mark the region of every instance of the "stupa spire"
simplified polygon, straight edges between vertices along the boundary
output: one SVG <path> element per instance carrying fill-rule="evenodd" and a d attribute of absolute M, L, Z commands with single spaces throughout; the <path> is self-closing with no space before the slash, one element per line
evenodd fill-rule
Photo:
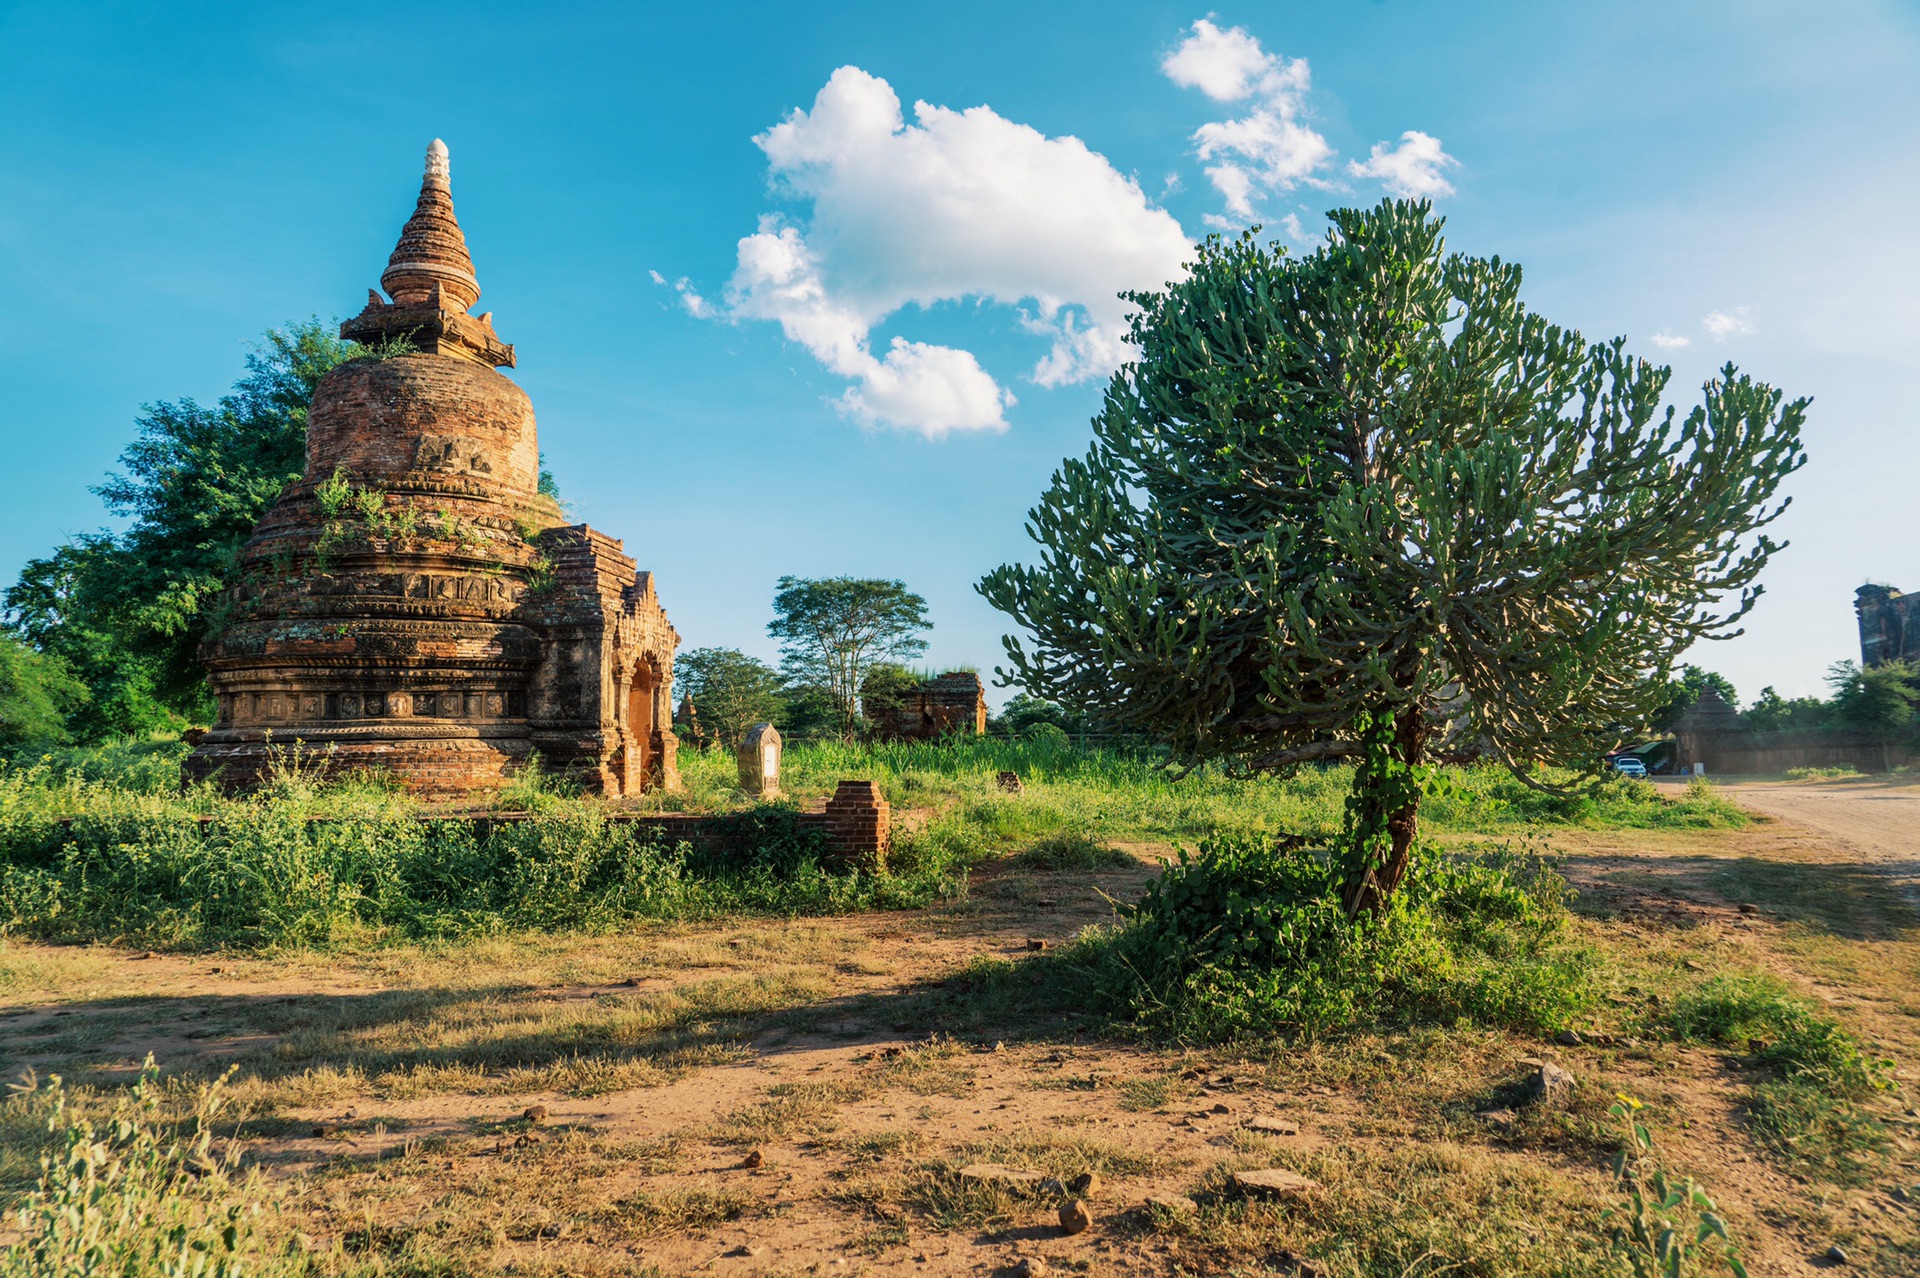
<path fill-rule="evenodd" d="M 451 195 L 449 153 L 444 143 L 436 137 L 427 150 L 422 184 L 414 213 L 405 225 L 380 283 L 398 305 L 418 305 L 430 300 L 434 284 L 441 284 L 450 309 L 464 312 L 477 301 L 480 291 L 464 236 L 456 219 Z"/>
<path fill-rule="evenodd" d="M 341 336 L 370 345 L 403 338 L 420 352 L 470 360 L 496 367 L 514 365 L 513 346 L 499 342 L 488 313 L 476 317 L 467 313 L 481 294 L 470 254 L 454 213 L 450 187 L 450 164 L 447 146 L 437 137 L 428 147 L 418 201 L 379 280 L 392 302 L 370 290 L 366 309 L 342 325 Z"/>

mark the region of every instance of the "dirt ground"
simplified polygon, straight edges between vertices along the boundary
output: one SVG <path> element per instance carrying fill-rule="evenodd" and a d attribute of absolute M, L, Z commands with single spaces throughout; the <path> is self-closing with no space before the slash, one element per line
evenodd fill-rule
<path fill-rule="evenodd" d="M 285 1213 L 314 1249 L 389 1257 L 393 1272 L 967 1275 L 1005 1273 L 1032 1257 L 1060 1272 L 1107 1274 L 1308 1273 L 1297 1257 L 1316 1253 L 1325 1273 L 1549 1272 L 1599 1246 L 1598 1214 L 1612 1199 L 1606 1106 L 1618 1090 L 1648 1099 L 1665 1154 L 1709 1186 L 1745 1243 L 1750 1273 L 1811 1274 L 1839 1244 L 1859 1272 L 1920 1272 L 1910 1187 L 1920 1187 L 1911 1063 L 1920 1051 L 1920 915 L 1908 899 L 1920 870 L 1920 786 L 1845 782 L 1738 785 L 1736 800 L 1774 818 L 1740 831 L 1558 833 L 1583 931 L 1624 957 L 1607 1006 L 1624 1027 L 1662 977 L 1763 967 L 1817 998 L 1901 1064 L 1886 1174 L 1846 1187 L 1799 1175 L 1756 1146 L 1742 1112 L 1749 1062 L 1594 1024 L 1578 1046 L 1478 1031 L 1416 1031 L 1251 1053 L 1162 1051 L 1091 1034 L 1092 1018 L 1047 1002 L 1038 958 L 1140 890 L 1161 847 L 1129 847 L 1139 863 L 1088 874 L 989 868 L 967 899 L 916 913 L 662 926 L 613 937 L 506 937 L 452 947 L 264 957 L 146 955 L 110 948 L 0 943 L 0 1067 L 106 1084 L 129 1077 L 149 1052 L 171 1073 L 236 1066 L 250 1152 L 279 1185 Z M 1498 1125 L 1476 1115 L 1510 1105 L 1530 1064 L 1545 1058 L 1574 1071 L 1580 1088 L 1569 1112 Z M 1318 1183 L 1296 1197 L 1229 1208 L 1225 1173 L 1249 1167 L 1290 1167 Z M 1092 1228 L 1069 1237 L 1055 1218 L 1063 1186 L 976 1168 L 983 1164 L 1061 1181 L 1092 1172 Z"/>

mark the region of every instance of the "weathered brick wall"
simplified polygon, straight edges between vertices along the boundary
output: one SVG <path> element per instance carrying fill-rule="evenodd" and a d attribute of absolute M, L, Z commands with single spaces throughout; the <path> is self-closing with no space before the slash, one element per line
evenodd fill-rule
<path fill-rule="evenodd" d="M 502 499 L 528 501 L 537 493 L 539 464 L 534 412 L 527 394 L 503 374 L 471 361 L 424 354 L 351 362 L 330 372 L 317 389 L 309 421 L 306 477 L 317 482 L 341 470 L 366 483 L 416 473 L 477 479 Z"/>

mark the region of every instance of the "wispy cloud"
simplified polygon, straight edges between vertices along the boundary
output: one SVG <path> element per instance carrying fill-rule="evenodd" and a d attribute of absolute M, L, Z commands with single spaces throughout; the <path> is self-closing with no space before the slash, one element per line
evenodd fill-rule
<path fill-rule="evenodd" d="M 1656 346 L 1665 349 L 1677 349 L 1686 347 L 1691 344 L 1691 339 L 1682 335 L 1677 335 L 1668 330 L 1663 330 L 1650 334 L 1648 339 Z"/>
<path fill-rule="evenodd" d="M 1730 337 L 1751 334 L 1756 330 L 1753 321 L 1753 307 L 1741 306 L 1726 310 L 1714 310 L 1702 319 L 1703 326 L 1716 341 L 1724 341 Z"/>
<path fill-rule="evenodd" d="M 716 313 L 712 305 L 698 293 L 689 278 L 683 276 L 670 285 L 676 292 L 684 309 L 697 318 L 710 318 Z M 657 269 L 650 269 L 648 274 L 656 285 L 669 286 L 669 281 Z"/>
<path fill-rule="evenodd" d="M 1253 101 L 1250 111 L 1240 117 L 1206 123 L 1192 135 L 1198 157 L 1209 164 L 1205 171 L 1233 215 L 1249 221 L 1255 217 L 1255 195 L 1286 190 L 1313 178 L 1333 157 L 1334 151 L 1323 135 L 1301 121 L 1310 82 L 1310 67 L 1304 59 L 1288 59 L 1266 52 L 1255 37 L 1238 27 L 1223 30 L 1207 19 L 1194 22 L 1189 34 L 1161 63 L 1162 72 L 1182 87 L 1196 88 L 1217 102 Z"/>

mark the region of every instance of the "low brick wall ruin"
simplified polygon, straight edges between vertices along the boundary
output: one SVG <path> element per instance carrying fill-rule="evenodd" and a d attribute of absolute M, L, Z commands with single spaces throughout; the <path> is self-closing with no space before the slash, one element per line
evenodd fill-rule
<path fill-rule="evenodd" d="M 821 808 L 797 811 L 777 806 L 763 806 L 727 813 L 636 813 L 611 810 L 606 817 L 610 824 L 636 827 L 655 834 L 668 846 L 685 842 L 705 854 L 751 853 L 755 839 L 767 837 L 770 825 L 789 815 L 798 833 L 818 835 L 822 840 L 823 863 L 832 870 L 883 871 L 891 848 L 891 807 L 873 781 L 841 781 L 834 795 Z M 481 840 L 498 828 L 541 820 L 536 814 L 489 812 L 428 812 L 416 818 L 423 822 L 465 822 Z M 192 819 L 204 828 L 220 818 L 204 815 Z M 53 823 L 56 828 L 71 827 L 71 817 Z M 315 817 L 317 823 L 331 818 Z"/>

